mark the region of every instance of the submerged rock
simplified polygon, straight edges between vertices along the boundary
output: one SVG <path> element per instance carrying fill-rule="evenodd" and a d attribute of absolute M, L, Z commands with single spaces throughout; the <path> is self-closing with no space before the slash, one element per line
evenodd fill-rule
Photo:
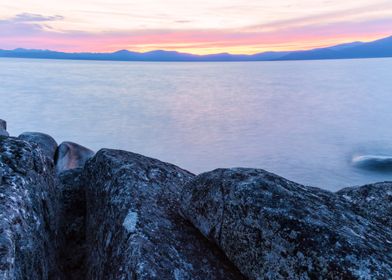
<path fill-rule="evenodd" d="M 378 171 L 392 171 L 392 156 L 374 155 L 365 155 L 361 156 L 357 156 L 352 159 L 352 163 L 354 167 L 371 170 Z"/>
<path fill-rule="evenodd" d="M 4 280 L 25 279 L 58 279 L 59 275 L 57 266 L 56 233 L 58 222 L 57 212 L 58 202 L 55 177 L 52 163 L 30 144 L 24 141 L 9 137 L 10 138 L 0 138 L 0 279 Z"/>
<path fill-rule="evenodd" d="M 55 158 L 55 163 L 57 172 L 60 173 L 69 170 L 79 168 L 83 168 L 87 160 L 94 156 L 94 152 L 87 148 L 78 144 L 71 142 L 64 142 L 60 144 L 57 150 Z"/>
<path fill-rule="evenodd" d="M 381 199 L 383 191 L 380 191 L 373 203 L 381 201 L 382 205 L 364 206 L 364 202 L 370 197 L 365 194 L 366 187 L 362 190 L 346 190 L 338 194 L 315 188 L 303 186 L 262 170 L 237 168 L 239 169 L 220 169 L 200 175 L 184 186 L 182 193 L 182 213 L 210 240 L 219 246 L 244 275 L 251 279 L 392 279 L 392 229 L 375 216 L 379 215 L 391 216 L 389 198 Z M 386 206 L 385 210 L 376 210 L 376 208 Z M 376 185 L 371 191 L 376 196 Z"/>
<path fill-rule="evenodd" d="M 56 152 L 57 147 L 57 143 L 54 138 L 47 134 L 42 133 L 38 132 L 25 132 L 21 134 L 18 138 L 28 142 L 31 142 L 37 144 L 38 146 L 46 156 L 53 160 Z"/>
<path fill-rule="evenodd" d="M 219 250 L 205 239 L 189 222 L 179 215 L 179 201 L 181 186 L 193 178 L 192 174 L 173 165 L 139 155 L 127 152 L 103 149 L 94 158 L 87 162 L 84 173 L 84 181 L 88 182 L 86 195 L 87 205 L 86 239 L 88 254 L 86 265 L 87 269 L 86 279 L 192 279 L 198 280 L 213 279 L 244 279 L 239 273 Z"/>

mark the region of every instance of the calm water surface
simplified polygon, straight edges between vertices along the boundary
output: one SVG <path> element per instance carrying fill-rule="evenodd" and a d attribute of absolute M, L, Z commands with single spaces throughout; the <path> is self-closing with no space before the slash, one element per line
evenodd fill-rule
<path fill-rule="evenodd" d="M 392 173 L 387 171 L 374 171 L 355 168 L 351 163 L 353 156 L 371 154 L 392 155 L 392 59 L 324 61 L 223 63 L 164 63 L 68 61 L 14 59 L 0 59 L 0 117 L 7 120 L 11 134 L 17 135 L 25 131 L 40 131 L 49 133 L 59 142 L 66 140 L 78 142 L 96 150 L 104 147 L 128 150 L 171 162 L 196 173 L 222 167 L 253 167 L 262 168 L 301 183 L 334 190 L 347 186 L 392 179 Z"/>

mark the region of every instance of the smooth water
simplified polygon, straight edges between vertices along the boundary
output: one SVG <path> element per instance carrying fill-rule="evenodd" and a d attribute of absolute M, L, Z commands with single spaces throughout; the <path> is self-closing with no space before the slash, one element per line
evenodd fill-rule
<path fill-rule="evenodd" d="M 356 156 L 378 155 L 385 156 L 392 155 L 392 59 L 324 61 L 217 63 L 168 63 L 69 61 L 14 59 L 0 59 L 0 118 L 7 119 L 10 133 L 16 135 L 26 131 L 41 131 L 51 134 L 58 142 L 69 140 L 80 143 L 96 150 L 104 147 L 128 150 L 171 162 L 196 173 L 210 170 L 220 167 L 251 167 L 262 168 L 301 183 L 334 190 L 347 186 L 392 179 L 391 170 L 358 168 L 352 165 L 352 158 Z"/>

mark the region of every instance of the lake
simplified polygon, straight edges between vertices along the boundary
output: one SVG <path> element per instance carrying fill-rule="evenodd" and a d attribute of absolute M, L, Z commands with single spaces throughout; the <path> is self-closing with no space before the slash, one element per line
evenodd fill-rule
<path fill-rule="evenodd" d="M 335 190 L 348 186 L 388 180 L 392 180 L 392 171 L 363 169 L 353 166 L 352 157 L 366 155 L 392 155 L 392 59 L 336 60 L 323 61 L 190 63 L 113 62 L 12 59 L 2 58 L 0 62 L 0 118 L 7 120 L 9 132 L 14 136 L 26 131 L 38 131 L 50 134 L 59 142 L 66 140 L 74 141 L 95 150 L 105 147 L 127 150 L 167 161 L 196 173 L 207 171 L 221 167 L 252 167 L 265 169 L 299 183 Z"/>

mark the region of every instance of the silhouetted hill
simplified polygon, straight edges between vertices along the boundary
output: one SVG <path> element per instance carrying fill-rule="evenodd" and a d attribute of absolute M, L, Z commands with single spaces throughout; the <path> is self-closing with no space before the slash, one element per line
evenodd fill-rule
<path fill-rule="evenodd" d="M 87 60 L 101 60 L 124 61 L 266 61 L 289 60 L 305 60 L 328 59 L 372 58 L 387 57 L 392 57 L 392 36 L 386 38 L 367 43 L 357 42 L 347 43 L 329 47 L 303 51 L 281 52 L 265 52 L 252 55 L 235 55 L 227 53 L 223 53 L 207 55 L 197 55 L 172 51 L 157 50 L 143 53 L 121 50 L 111 53 L 90 53 L 86 52 L 80 53 L 69 53 L 46 50 L 33 50 L 20 48 L 12 50 L 0 50 L 0 57 L 25 58 L 60 59 Z"/>
<path fill-rule="evenodd" d="M 392 36 L 386 38 L 366 43 L 356 42 L 349 44 L 345 44 L 326 48 L 322 48 L 306 51 L 298 51 L 292 52 L 284 56 L 277 59 L 278 60 L 303 60 L 326 59 L 339 59 L 362 58 L 373 58 L 388 57 L 392 57 Z"/>

